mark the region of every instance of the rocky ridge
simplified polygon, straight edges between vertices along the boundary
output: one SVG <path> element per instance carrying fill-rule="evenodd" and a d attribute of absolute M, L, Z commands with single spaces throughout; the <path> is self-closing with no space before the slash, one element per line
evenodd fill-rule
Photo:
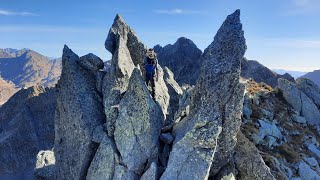
<path fill-rule="evenodd" d="M 53 148 L 54 136 L 54 122 L 53 122 L 56 103 L 56 99 L 55 90 L 52 88 L 45 88 L 40 86 L 37 86 L 26 89 L 22 89 L 12 96 L 4 105 L 0 107 L 0 152 L 1 156 L 0 165 L 0 178 L 9 178 L 32 179 L 33 175 L 33 169 L 36 165 L 36 161 L 35 157 L 40 150 L 49 150 Z"/>
<path fill-rule="evenodd" d="M 310 72 L 302 76 L 301 78 L 307 78 L 311 80 L 320 87 L 320 81 L 319 76 L 320 78 L 319 74 L 320 76 L 320 70 L 316 70 L 312 72 Z"/>
<path fill-rule="evenodd" d="M 8 48 L 6 49 L 0 49 L 0 79 L 1 83 L 0 88 L 0 105 L 4 103 L 16 92 L 23 87 L 27 88 L 33 86 L 38 86 L 53 87 L 57 82 L 60 76 L 61 70 L 61 59 L 56 59 L 50 60 L 49 58 L 29 49 L 25 49 L 17 50 Z"/>
<path fill-rule="evenodd" d="M 35 178 L 42 179 L 208 179 L 318 179 L 320 171 L 319 164 L 320 153 L 318 140 L 320 134 L 316 112 L 320 110 L 317 105 L 319 92 L 315 85 L 303 79 L 292 82 L 276 77 L 278 86 L 275 90 L 264 82 L 258 83 L 251 79 L 241 78 L 243 55 L 247 49 L 240 19 L 240 11 L 238 10 L 227 17 L 215 36 L 213 41 L 199 58 L 202 65 L 195 86 L 180 86 L 175 80 L 175 74 L 167 67 L 162 67 L 159 63 L 160 75 L 156 85 L 156 97 L 152 98 L 144 81 L 144 71 L 143 60 L 146 47 L 138 38 L 134 32 L 125 22 L 121 16 L 117 15 L 107 37 L 105 47 L 113 54 L 107 73 L 101 59 L 92 54 L 79 57 L 68 47 L 64 46 L 62 64 L 63 68 L 61 78 L 56 86 L 57 96 L 55 116 L 52 120 L 55 127 L 54 149 L 47 148 L 34 154 Z"/>

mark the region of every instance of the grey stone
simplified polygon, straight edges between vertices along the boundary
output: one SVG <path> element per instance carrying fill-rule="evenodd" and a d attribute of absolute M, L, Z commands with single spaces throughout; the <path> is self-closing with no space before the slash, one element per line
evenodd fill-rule
<path fill-rule="evenodd" d="M 319 86 L 315 84 L 312 80 L 305 78 L 299 78 L 296 80 L 297 86 L 297 87 L 309 97 L 318 108 L 319 110 L 320 108 L 320 90 Z"/>
<path fill-rule="evenodd" d="M 311 158 L 304 158 L 304 159 L 309 165 L 313 167 L 317 167 L 318 165 L 318 161 L 313 157 L 309 157 Z"/>
<path fill-rule="evenodd" d="M 42 150 L 52 149 L 54 142 L 54 117 L 56 105 L 56 88 L 45 88 L 41 86 L 34 86 L 26 89 L 22 89 L 12 96 L 4 105 L 0 107 L 0 177 L 6 175 L 10 176 L 12 180 L 16 176 L 26 179 L 33 178 L 33 170 L 36 165 L 36 158 L 39 151 Z"/>
<path fill-rule="evenodd" d="M 177 123 L 182 119 L 187 116 L 189 115 L 190 111 L 190 106 L 192 95 L 193 88 L 191 87 L 189 87 L 184 90 L 183 89 L 183 93 L 179 100 L 179 107 L 177 111 L 174 116 L 174 121 Z"/>
<path fill-rule="evenodd" d="M 267 146 L 270 148 L 274 146 L 275 146 L 279 145 L 277 143 L 277 139 L 275 137 L 271 136 L 266 136 L 265 140 L 266 139 Z"/>
<path fill-rule="evenodd" d="M 54 179 L 55 167 L 55 159 L 54 152 L 52 151 L 46 150 L 48 151 L 40 151 L 37 156 L 35 171 L 34 173 L 35 179 L 45 179 L 52 180 Z"/>
<path fill-rule="evenodd" d="M 290 178 L 290 180 L 301 180 L 301 178 L 299 177 L 294 177 Z"/>
<path fill-rule="evenodd" d="M 57 107 L 55 117 L 55 142 L 54 149 L 56 160 L 57 173 L 55 178 L 60 179 L 80 179 L 85 177 L 91 161 L 96 151 L 97 144 L 91 141 L 92 139 L 94 128 L 104 123 L 105 117 L 100 97 L 95 90 L 96 86 L 95 75 L 88 70 L 82 68 L 76 63 L 80 58 L 72 52 L 73 51 L 66 46 L 64 46 L 62 61 L 63 65 L 62 74 L 57 86 Z"/>
<path fill-rule="evenodd" d="M 238 136 L 238 142 L 235 150 L 234 159 L 235 166 L 238 171 L 237 179 L 240 180 L 247 180 L 251 179 L 260 180 L 275 180 L 274 176 L 272 175 L 268 166 L 266 165 L 261 156 L 258 149 L 241 133 L 239 133 Z"/>
<path fill-rule="evenodd" d="M 92 139 L 93 142 L 100 143 L 105 135 L 106 135 L 106 132 L 104 132 L 103 127 L 104 126 L 100 125 L 96 127 L 95 127 L 93 132 Z"/>
<path fill-rule="evenodd" d="M 250 119 L 251 113 L 252 115 L 252 110 L 250 105 L 251 105 L 249 102 L 250 100 L 246 94 L 244 97 L 243 109 L 242 112 L 244 118 L 246 119 Z"/>
<path fill-rule="evenodd" d="M 106 116 L 107 130 L 109 136 L 113 136 L 114 130 L 114 125 L 116 120 L 118 116 L 118 106 L 122 97 L 128 86 L 129 79 L 133 70 L 135 66 L 140 66 L 143 76 L 144 74 L 144 67 L 145 47 L 140 41 L 136 35 L 130 27 L 126 24 L 121 16 L 117 15 L 107 37 L 105 44 L 106 49 L 112 53 L 112 57 L 109 71 L 104 78 L 102 87 L 103 95 L 103 102 Z M 161 105 L 162 110 L 165 117 L 168 113 L 169 99 L 170 99 L 167 88 L 163 79 L 163 70 L 158 63 L 158 81 L 155 82 L 155 100 Z"/>
<path fill-rule="evenodd" d="M 250 140 L 256 145 L 260 144 L 263 140 L 260 136 L 255 133 L 253 133 L 252 135 L 251 133 Z"/>
<path fill-rule="evenodd" d="M 236 180 L 236 171 L 234 165 L 229 163 L 230 164 L 228 164 L 221 168 L 219 172 L 213 177 L 213 179 L 220 180 Z"/>
<path fill-rule="evenodd" d="M 110 71 L 106 74 L 103 80 L 102 88 L 103 94 L 103 101 L 104 109 L 106 116 L 106 122 L 108 134 L 109 136 L 113 136 L 114 130 L 114 125 L 118 115 L 118 110 L 117 106 L 120 102 L 122 94 L 127 90 L 129 79 L 134 68 L 135 67 L 130 56 L 130 52 L 126 46 L 126 43 L 121 36 L 117 36 L 117 40 L 114 45 L 117 47 L 115 51 L 112 56 Z"/>
<path fill-rule="evenodd" d="M 268 119 L 271 120 L 273 120 L 273 114 L 274 116 L 273 112 L 271 112 L 265 109 L 261 109 L 261 113 Z"/>
<path fill-rule="evenodd" d="M 140 180 L 157 180 L 158 178 L 158 167 L 156 163 L 154 162 L 152 162 L 151 165 L 147 171 L 141 176 Z"/>
<path fill-rule="evenodd" d="M 243 36 L 242 26 L 240 22 L 240 11 L 238 10 L 227 17 L 214 39 L 214 41 L 205 51 L 202 57 L 203 61 L 201 72 L 199 78 L 195 87 L 190 108 L 190 114 L 176 125 L 174 131 L 175 139 L 169 159 L 167 168 L 160 179 L 205 179 L 209 177 L 209 171 L 213 164 L 220 166 L 219 169 L 224 165 L 221 161 L 228 163 L 226 156 L 230 156 L 237 139 L 234 136 L 240 128 L 244 89 L 243 85 L 239 83 L 240 73 L 240 62 L 246 49 L 245 40 Z M 224 132 L 220 138 L 220 144 L 221 149 L 217 148 L 218 138 L 223 126 L 225 128 Z M 221 122 L 224 117 L 224 124 Z"/>
<path fill-rule="evenodd" d="M 179 100 L 183 93 L 182 89 L 180 87 L 174 78 L 174 74 L 166 67 L 164 67 L 164 80 L 168 89 L 168 92 L 170 96 L 169 107 L 168 113 L 169 113 L 168 117 L 166 119 L 166 125 L 172 124 L 174 120 L 174 116 L 177 111 L 178 111 L 179 107 Z"/>
<path fill-rule="evenodd" d="M 97 92 L 101 94 L 102 96 L 102 86 L 104 77 L 106 73 L 105 71 L 97 71 L 96 74 L 96 86 Z"/>
<path fill-rule="evenodd" d="M 310 124 L 320 124 L 320 113 L 316 105 L 300 90 L 298 88 L 295 84 L 284 79 L 279 78 L 281 79 L 278 79 L 278 86 L 287 102 L 297 111 L 298 111 L 298 114 L 306 118 L 307 122 Z"/>
<path fill-rule="evenodd" d="M 80 65 L 79 66 L 85 69 L 90 70 L 94 72 L 104 68 L 104 64 L 102 60 L 97 56 L 91 53 L 88 54 L 79 58 L 80 59 L 76 62 Z"/>
<path fill-rule="evenodd" d="M 258 120 L 259 124 L 260 124 L 259 133 L 260 137 L 263 139 L 267 136 L 271 136 L 275 137 L 279 139 L 282 139 L 282 135 L 280 130 L 278 128 L 274 123 L 272 123 L 262 120 Z"/>
<path fill-rule="evenodd" d="M 308 144 L 308 149 L 312 152 L 317 155 L 318 158 L 320 158 L 320 151 L 314 144 L 310 144 L 309 146 Z"/>
<path fill-rule="evenodd" d="M 172 143 L 174 139 L 172 135 L 169 133 L 162 133 L 160 136 L 160 140 L 166 144 L 171 144 Z"/>
<path fill-rule="evenodd" d="M 115 170 L 114 177 L 113 175 L 113 180 L 138 180 L 139 178 L 139 176 L 132 171 L 129 170 L 125 167 L 121 165 L 116 165 Z"/>
<path fill-rule="evenodd" d="M 167 116 L 169 112 L 168 112 L 170 97 L 168 91 L 168 89 L 164 80 L 164 72 L 160 65 L 158 63 L 157 69 L 158 67 L 158 79 L 159 80 L 155 81 L 155 102 L 156 100 L 159 104 L 165 117 Z"/>
<path fill-rule="evenodd" d="M 300 162 L 299 167 L 299 168 L 298 172 L 301 179 L 302 180 L 319 180 L 320 178 L 320 176 L 314 171 L 304 162 Z"/>
<path fill-rule="evenodd" d="M 121 37 L 126 44 L 128 50 L 131 58 L 135 66 L 140 65 L 138 66 L 143 67 L 144 65 L 145 50 L 146 48 L 142 42 L 138 39 L 136 34 L 126 23 L 122 17 L 118 14 L 117 14 L 115 18 L 112 26 L 110 30 L 109 29 L 108 37 L 105 42 L 105 47 L 111 54 L 115 54 L 118 49 L 118 38 Z M 112 67 L 112 62 L 111 65 Z"/>
<path fill-rule="evenodd" d="M 102 140 L 96 153 L 91 163 L 87 174 L 86 179 L 91 180 L 112 180 L 115 172 L 114 172 L 115 167 L 119 162 L 119 157 L 117 156 L 115 147 L 112 144 L 112 140 L 111 142 L 110 138 L 105 135 Z"/>
<path fill-rule="evenodd" d="M 130 79 L 128 90 L 126 92 L 119 105 L 119 115 L 115 125 L 114 139 L 122 158 L 123 163 L 125 164 L 129 171 L 133 171 L 137 174 L 141 174 L 143 169 L 144 165 L 151 156 L 154 150 L 158 148 L 160 132 L 164 121 L 161 109 L 159 105 L 155 103 L 149 93 L 145 83 L 142 79 L 139 69 L 135 68 Z"/>
<path fill-rule="evenodd" d="M 296 114 L 293 114 L 292 116 L 292 120 L 295 122 L 303 124 L 306 124 L 307 122 L 305 118 L 300 116 Z"/>

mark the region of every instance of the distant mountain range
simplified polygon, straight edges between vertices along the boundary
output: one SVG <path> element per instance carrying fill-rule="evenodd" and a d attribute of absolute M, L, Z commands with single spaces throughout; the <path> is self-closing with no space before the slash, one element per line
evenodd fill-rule
<path fill-rule="evenodd" d="M 311 80 L 315 83 L 320 87 L 320 70 L 316 70 L 312 72 L 310 72 L 308 73 L 302 76 L 302 77 L 307 78 Z"/>
<path fill-rule="evenodd" d="M 60 76 L 61 72 L 61 58 L 51 60 L 47 57 L 29 49 L 23 49 L 19 50 L 10 48 L 0 49 L 0 82 L 1 80 L 0 89 L 0 105 L 7 101 L 8 98 L 19 89 L 23 87 L 28 87 L 36 85 L 44 86 L 49 87 L 54 86 L 57 82 Z"/>
<path fill-rule="evenodd" d="M 293 77 L 296 79 L 306 74 L 307 73 L 309 72 L 298 71 L 294 71 L 281 69 L 273 69 L 271 70 L 277 73 L 282 75 L 286 73 L 288 73 Z"/>

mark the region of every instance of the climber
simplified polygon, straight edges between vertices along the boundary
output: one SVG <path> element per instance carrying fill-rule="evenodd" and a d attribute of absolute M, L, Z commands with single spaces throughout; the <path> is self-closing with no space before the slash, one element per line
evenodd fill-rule
<path fill-rule="evenodd" d="M 158 81 L 158 67 L 157 69 L 158 61 L 156 55 L 157 54 L 153 51 L 155 50 L 151 48 L 149 49 L 147 49 L 145 60 L 145 64 L 146 78 L 146 82 L 147 86 L 148 86 L 150 82 L 152 90 L 151 94 L 154 99 L 155 89 L 155 81 Z"/>

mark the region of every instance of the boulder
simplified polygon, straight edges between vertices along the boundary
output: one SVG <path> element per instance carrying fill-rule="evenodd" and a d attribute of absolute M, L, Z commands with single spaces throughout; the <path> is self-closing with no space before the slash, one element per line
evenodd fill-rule
<path fill-rule="evenodd" d="M 309 97 L 318 108 L 319 110 L 320 108 L 320 90 L 319 86 L 315 84 L 312 80 L 305 78 L 299 78 L 296 80 L 297 86 L 303 93 Z"/>
<path fill-rule="evenodd" d="M 306 124 L 307 122 L 305 118 L 296 114 L 293 114 L 292 116 L 292 120 L 295 122 L 303 124 Z"/>
<path fill-rule="evenodd" d="M 304 116 L 307 121 L 310 124 L 320 124 L 320 113 L 318 108 L 317 107 L 294 83 L 287 81 L 289 80 L 281 79 L 282 78 L 278 79 L 278 86 L 282 93 L 286 101 L 297 111 L 299 115 Z"/>
<path fill-rule="evenodd" d="M 214 162 L 219 170 L 224 164 L 220 162 L 228 163 L 228 158 L 235 145 L 236 141 L 234 134 L 238 132 L 241 122 L 241 115 L 243 100 L 244 86 L 239 83 L 240 73 L 240 62 L 246 49 L 245 40 L 243 36 L 242 26 L 240 22 L 240 10 L 228 16 L 215 37 L 213 42 L 205 51 L 202 57 L 203 62 L 200 75 L 194 90 L 190 107 L 190 114 L 179 122 L 174 128 L 175 139 L 169 159 L 167 168 L 160 179 L 205 179 L 209 177 L 209 171 Z M 225 131 L 221 137 L 219 147 L 217 147 L 218 137 L 224 127 Z M 215 152 L 218 148 L 218 153 Z"/>
<path fill-rule="evenodd" d="M 320 177 L 316 172 L 311 169 L 309 165 L 308 165 L 304 162 L 300 162 L 299 167 L 299 168 L 298 172 L 301 179 L 302 180 L 319 180 L 320 178 Z"/>
<path fill-rule="evenodd" d="M 111 140 L 108 136 L 105 135 L 102 140 L 96 153 L 91 163 L 87 174 L 86 179 L 91 180 L 112 180 L 115 172 L 114 171 L 115 167 L 119 162 L 119 158 L 117 154 L 117 151 Z"/>
<path fill-rule="evenodd" d="M 174 120 L 174 116 L 177 111 L 178 111 L 179 107 L 179 100 L 183 93 L 182 89 L 180 87 L 174 78 L 174 74 L 171 72 L 169 68 L 165 67 L 164 68 L 164 80 L 166 85 L 168 89 L 168 92 L 170 96 L 169 107 L 168 113 L 169 113 L 168 117 L 166 119 L 166 125 L 172 124 Z"/>
<path fill-rule="evenodd" d="M 45 151 L 40 151 L 37 156 L 35 172 L 34 173 L 35 179 L 40 179 L 52 180 L 54 179 L 55 167 L 55 159 L 54 152 L 49 150 Z"/>
<path fill-rule="evenodd" d="M 97 149 L 97 144 L 91 141 L 95 127 L 104 123 L 105 119 L 103 112 L 102 101 L 96 90 L 96 84 L 95 75 L 89 70 L 80 67 L 77 62 L 79 58 L 72 50 L 65 46 L 63 50 L 62 64 L 63 66 L 61 77 L 57 85 L 57 105 L 55 117 L 55 140 L 54 151 L 56 159 L 56 165 L 57 173 L 55 178 L 60 179 L 81 179 L 86 175 L 92 159 Z"/>
<path fill-rule="evenodd" d="M 278 128 L 273 122 L 271 123 L 267 121 L 262 120 L 258 120 L 259 124 L 260 124 L 259 133 L 260 137 L 263 139 L 267 136 L 271 136 L 276 137 L 276 138 L 281 140 L 282 139 L 282 135 L 280 130 Z"/>
<path fill-rule="evenodd" d="M 163 133 L 160 135 L 160 139 L 163 143 L 167 144 L 171 144 L 172 143 L 174 139 L 172 135 L 169 133 Z"/>
<path fill-rule="evenodd" d="M 319 158 L 320 158 L 320 151 L 314 144 L 310 144 L 309 146 L 308 144 L 308 148 L 307 146 L 308 150 L 309 150 L 313 153 Z"/>
<path fill-rule="evenodd" d="M 218 180 L 236 180 L 236 170 L 233 163 L 230 163 L 221 168 L 219 172 L 217 173 L 213 179 Z"/>
<path fill-rule="evenodd" d="M 121 156 L 123 163 L 129 170 L 141 175 L 145 164 L 155 150 L 158 149 L 160 132 L 163 125 L 164 119 L 160 106 L 153 100 L 149 93 L 145 83 L 142 78 L 140 70 L 136 68 L 133 72 L 130 80 L 128 89 L 119 104 L 119 115 L 115 125 L 114 139 Z"/>
<path fill-rule="evenodd" d="M 79 66 L 85 69 L 90 70 L 94 72 L 104 68 L 104 64 L 102 60 L 97 56 L 91 53 L 88 54 L 79 58 L 80 59 L 76 62 L 80 65 Z"/>
<path fill-rule="evenodd" d="M 141 176 L 140 180 L 157 180 L 158 178 L 158 167 L 156 163 L 154 162 L 152 162 L 151 165 L 147 171 Z"/>
<path fill-rule="evenodd" d="M 268 166 L 267 166 L 259 153 L 259 151 L 242 133 L 238 133 L 238 142 L 235 150 L 234 159 L 235 166 L 238 171 L 237 179 L 240 180 L 247 180 L 251 179 L 260 180 L 275 180 L 274 176 L 272 175 Z"/>
<path fill-rule="evenodd" d="M 319 165 L 317 160 L 313 157 L 309 157 L 311 158 L 304 158 L 305 161 L 312 167 L 317 167 Z"/>

